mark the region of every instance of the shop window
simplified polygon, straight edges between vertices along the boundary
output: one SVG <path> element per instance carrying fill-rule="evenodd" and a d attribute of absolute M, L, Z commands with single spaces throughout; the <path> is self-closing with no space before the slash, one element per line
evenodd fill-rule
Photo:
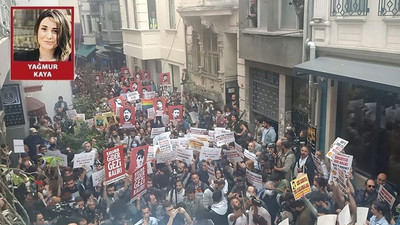
<path fill-rule="evenodd" d="M 338 117 L 337 134 L 350 142 L 345 149 L 346 153 L 353 155 L 353 164 L 356 169 L 362 172 L 365 172 L 367 176 L 374 177 L 380 172 L 384 172 L 388 174 L 388 180 L 398 185 L 400 184 L 400 166 L 398 162 L 400 162 L 400 93 L 394 93 L 362 86 L 359 86 L 346 83 L 341 83 L 339 87 L 338 106 Z"/>

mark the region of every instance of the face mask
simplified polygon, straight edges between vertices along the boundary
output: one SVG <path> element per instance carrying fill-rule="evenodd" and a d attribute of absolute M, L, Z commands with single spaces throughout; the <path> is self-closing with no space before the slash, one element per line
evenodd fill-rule
<path fill-rule="evenodd" d="M 31 185 L 30 181 L 29 181 L 25 183 L 26 185 L 26 187 L 30 187 Z"/>
<path fill-rule="evenodd" d="M 268 196 L 272 196 L 274 193 L 274 191 L 272 190 L 266 190 L 265 192 Z"/>
<path fill-rule="evenodd" d="M 317 187 L 313 185 L 312 187 L 312 191 L 318 191 L 318 188 Z"/>
<path fill-rule="evenodd" d="M 246 193 L 246 197 L 249 198 L 251 197 L 251 193 L 250 195 L 247 191 Z"/>
<path fill-rule="evenodd" d="M 47 197 L 48 196 L 48 192 L 45 188 L 42 192 L 43 196 Z"/>
<path fill-rule="evenodd" d="M 137 145 L 138 144 L 134 143 L 132 145 L 133 148 L 137 147 Z"/>

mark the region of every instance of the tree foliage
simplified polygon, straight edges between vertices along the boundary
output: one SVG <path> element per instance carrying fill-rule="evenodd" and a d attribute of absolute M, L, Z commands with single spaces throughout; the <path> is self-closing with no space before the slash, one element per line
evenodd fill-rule
<path fill-rule="evenodd" d="M 77 124 L 73 133 L 63 133 L 63 139 L 64 143 L 68 143 L 68 145 L 71 149 L 71 151 L 75 153 L 79 153 L 83 151 L 82 144 L 86 141 L 91 141 L 93 138 L 97 140 L 97 145 L 99 146 L 91 146 L 96 148 L 101 149 L 101 147 L 105 145 L 106 141 L 104 135 L 99 131 L 95 128 L 90 128 L 86 122 L 84 122 Z"/>

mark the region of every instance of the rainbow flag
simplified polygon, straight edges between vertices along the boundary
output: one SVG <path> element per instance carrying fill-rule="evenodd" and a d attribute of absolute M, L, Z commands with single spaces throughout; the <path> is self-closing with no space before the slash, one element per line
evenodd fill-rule
<path fill-rule="evenodd" d="M 142 110 L 146 110 L 152 107 L 153 107 L 153 99 L 142 99 Z"/>

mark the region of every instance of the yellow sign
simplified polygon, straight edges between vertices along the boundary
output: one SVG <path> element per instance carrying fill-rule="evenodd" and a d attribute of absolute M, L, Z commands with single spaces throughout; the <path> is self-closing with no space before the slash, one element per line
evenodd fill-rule
<path fill-rule="evenodd" d="M 291 186 L 293 194 L 296 200 L 300 199 L 303 195 L 305 195 L 310 192 L 311 192 L 311 189 L 307 174 L 304 174 L 304 175 L 298 178 L 291 181 Z"/>

